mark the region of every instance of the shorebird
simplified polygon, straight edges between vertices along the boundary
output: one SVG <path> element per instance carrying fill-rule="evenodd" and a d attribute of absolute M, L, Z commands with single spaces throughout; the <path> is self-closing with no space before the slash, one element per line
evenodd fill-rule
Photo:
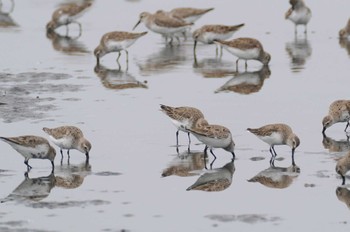
<path fill-rule="evenodd" d="M 336 167 L 335 169 L 338 174 L 341 175 L 342 181 L 342 185 L 345 185 L 345 175 L 350 169 L 350 152 L 348 152 L 345 156 L 341 157 L 337 162 Z"/>
<path fill-rule="evenodd" d="M 303 0 L 290 0 L 291 7 L 285 14 L 285 18 L 291 20 L 295 25 L 295 33 L 297 33 L 297 26 L 300 25 L 304 25 L 305 27 L 304 33 L 308 32 L 307 31 L 307 25 L 312 15 L 311 11 L 305 4 Z"/>
<path fill-rule="evenodd" d="M 207 154 L 207 149 L 209 149 L 214 158 L 214 159 L 210 165 L 212 168 L 212 165 L 216 159 L 216 155 L 213 152 L 213 148 L 221 148 L 231 153 L 232 154 L 232 158 L 235 159 L 235 155 L 234 150 L 235 144 L 232 138 L 232 137 L 231 133 L 229 129 L 223 126 L 219 125 L 214 125 L 208 124 L 206 120 L 204 118 L 200 118 L 197 123 L 201 126 L 197 126 L 193 128 L 188 129 L 188 131 L 192 133 L 197 139 L 206 145 L 204 151 L 205 154 Z"/>
<path fill-rule="evenodd" d="M 32 168 L 28 163 L 29 159 L 48 159 L 51 161 L 52 167 L 52 172 L 54 169 L 54 161 L 56 154 L 55 150 L 49 143 L 46 139 L 38 136 L 28 135 L 27 136 L 11 137 L 0 137 L 1 140 L 7 143 L 25 158 L 24 162 L 27 167 L 28 171 Z"/>
<path fill-rule="evenodd" d="M 247 68 L 247 60 L 257 60 L 261 62 L 265 65 L 267 65 L 270 61 L 271 57 L 269 53 L 265 52 L 261 43 L 257 40 L 253 38 L 238 38 L 230 41 L 216 40 L 214 40 L 215 43 L 221 46 L 229 52 L 239 58 L 236 61 L 236 65 L 238 68 L 238 61 L 241 59 L 245 60 L 245 68 Z"/>
<path fill-rule="evenodd" d="M 79 28 L 79 34 L 81 34 L 82 27 L 81 25 L 76 19 L 82 16 L 85 12 L 92 4 L 91 2 L 88 2 L 81 5 L 78 5 L 74 3 L 66 4 L 60 7 L 53 12 L 51 21 L 46 25 L 46 29 L 49 31 L 54 30 L 59 27 L 63 25 L 67 25 L 67 34 L 68 32 L 68 25 L 74 23 L 78 24 Z"/>
<path fill-rule="evenodd" d="M 193 47 L 194 55 L 196 52 L 196 48 L 198 40 L 199 41 L 205 44 L 213 44 L 215 39 L 216 40 L 225 40 L 230 38 L 237 31 L 245 24 L 240 24 L 238 25 L 231 26 L 225 25 L 205 25 L 198 29 L 193 32 L 192 36 L 194 40 L 194 49 Z M 216 52 L 218 55 L 218 47 L 216 47 Z M 222 48 L 221 45 L 220 48 Z"/>
<path fill-rule="evenodd" d="M 170 16 L 176 18 L 180 19 L 186 22 L 187 23 L 193 23 L 196 21 L 205 14 L 215 9 L 213 8 L 202 9 L 192 8 L 173 8 L 169 13 Z"/>
<path fill-rule="evenodd" d="M 346 132 L 347 129 L 350 123 L 350 100 L 336 100 L 329 106 L 329 110 L 328 115 L 324 117 L 322 122 L 323 126 L 323 128 L 322 133 L 325 134 L 326 129 L 333 125 L 333 124 L 341 122 L 347 122 L 347 124 L 344 131 Z"/>
<path fill-rule="evenodd" d="M 127 48 L 131 46 L 132 44 L 136 42 L 136 40 L 148 33 L 147 32 L 135 33 L 125 32 L 119 31 L 115 31 L 113 32 L 109 32 L 103 35 L 101 39 L 99 44 L 94 51 L 94 54 L 97 60 L 97 66 L 100 62 L 100 58 L 109 53 L 114 52 L 118 52 L 119 54 L 117 59 L 117 63 L 118 62 L 121 55 L 121 51 L 124 50 L 126 53 L 126 60 L 128 64 L 128 53 Z"/>
<path fill-rule="evenodd" d="M 288 125 L 284 124 L 270 124 L 256 129 L 248 128 L 247 130 L 255 135 L 260 139 L 270 145 L 270 149 L 269 150 L 272 156 L 270 161 L 270 165 L 274 167 L 274 161 L 277 155 L 277 154 L 274 148 L 275 145 L 287 145 L 291 147 L 292 149 L 292 165 L 295 166 L 294 158 L 294 154 L 295 150 L 299 145 L 300 144 L 300 140 L 296 134 L 294 134 L 292 130 Z"/>
<path fill-rule="evenodd" d="M 174 107 L 163 105 L 161 103 L 160 108 L 161 106 L 161 111 L 167 115 L 175 126 L 176 126 L 177 130 L 176 135 L 176 145 L 178 148 L 178 137 L 179 131 L 182 131 L 188 134 L 189 143 L 188 145 L 188 149 L 190 149 L 190 145 L 191 141 L 190 137 L 190 133 L 189 129 L 196 127 L 199 120 L 199 119 L 204 118 L 203 114 L 200 110 L 193 107 L 184 106 L 182 107 Z"/>
<path fill-rule="evenodd" d="M 63 126 L 51 129 L 44 127 L 42 130 L 48 134 L 51 141 L 60 148 L 60 153 L 63 160 L 63 153 L 62 149 L 67 149 L 68 159 L 69 157 L 69 150 L 72 149 L 76 149 L 85 154 L 86 156 L 86 160 L 89 160 L 89 153 L 91 149 L 91 144 L 84 136 L 82 131 L 78 128 L 74 126 Z"/>
<path fill-rule="evenodd" d="M 172 17 L 168 16 L 162 12 L 160 12 L 153 14 L 146 12 L 142 12 L 139 16 L 139 20 L 134 27 L 133 31 L 142 21 L 148 29 L 154 32 L 162 35 L 166 38 L 170 38 L 169 44 L 172 44 L 173 40 L 173 37 L 176 37 L 179 42 L 179 38 L 176 35 L 176 34 L 185 32 L 187 28 L 194 24 L 192 23 L 187 23 L 185 22 Z"/>

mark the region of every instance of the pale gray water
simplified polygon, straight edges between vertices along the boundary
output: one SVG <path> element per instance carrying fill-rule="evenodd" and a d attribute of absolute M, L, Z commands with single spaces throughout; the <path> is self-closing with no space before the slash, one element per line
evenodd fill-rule
<path fill-rule="evenodd" d="M 79 20 L 83 27 L 82 36 L 74 41 L 54 35 L 46 35 L 45 26 L 55 8 L 65 1 L 15 0 L 15 10 L 9 15 L 0 15 L 0 22 L 6 20 L 8 26 L 0 29 L 1 42 L 0 99 L 0 120 L 1 136 L 12 136 L 30 134 L 45 136 L 42 127 L 54 127 L 68 124 L 80 127 L 92 143 L 90 164 L 85 166 L 84 155 L 76 151 L 71 151 L 70 166 L 65 159 L 60 166 L 60 154 L 56 158 L 55 185 L 51 178 L 49 161 L 31 160 L 32 169 L 27 180 L 24 176 L 25 167 L 22 157 L 5 143 L 0 143 L 0 198 L 13 199 L 0 204 L 0 231 L 151 231 L 325 231 L 348 231 L 350 211 L 346 204 L 350 199 L 348 189 L 337 189 L 342 181 L 334 171 L 336 160 L 350 148 L 343 131 L 345 124 L 334 125 L 326 131 L 329 138 L 323 139 L 321 121 L 332 101 L 349 98 L 349 44 L 338 41 L 338 31 L 347 23 L 350 1 L 307 0 L 313 12 L 306 39 L 301 31 L 295 39 L 293 24 L 283 18 L 289 6 L 288 1 L 268 0 L 213 1 L 171 0 L 161 3 L 157 1 L 95 1 L 93 7 Z M 242 62 L 237 75 L 233 56 L 225 52 L 221 60 L 215 59 L 215 46 L 198 45 L 196 61 L 192 58 L 192 39 L 172 47 L 166 46 L 161 36 L 150 33 L 135 43 L 129 50 L 129 67 L 126 72 L 124 52 L 121 58 L 121 71 L 115 63 L 116 54 L 107 55 L 102 59 L 103 69 L 95 69 L 95 59 L 92 52 L 105 32 L 116 30 L 130 31 L 138 19 L 138 14 L 143 11 L 166 10 L 184 6 L 216 9 L 199 19 L 194 28 L 207 24 L 246 24 L 234 37 L 253 37 L 259 39 L 272 57 L 268 72 L 258 72 L 262 66 L 257 62 L 249 62 L 248 73 L 243 73 L 244 67 Z M 175 128 L 167 117 L 159 111 L 159 103 L 175 106 L 189 105 L 201 109 L 210 122 L 227 126 L 234 136 L 237 158 L 231 184 L 225 190 L 218 192 L 186 191 L 198 178 L 203 168 L 200 155 L 204 147 L 193 136 L 192 154 L 186 155 L 187 134 L 180 133 L 180 157 L 175 153 Z M 281 121 L 290 125 L 301 140 L 295 159 L 301 173 L 278 173 L 291 165 L 290 149 L 286 146 L 276 147 L 278 155 L 275 165 L 281 167 L 274 178 L 287 181 L 278 188 L 268 187 L 262 184 L 247 181 L 269 167 L 268 145 L 245 131 L 247 127 L 254 127 Z M 230 162 L 231 154 L 219 149 L 214 151 L 218 157 L 212 168 L 219 168 Z M 15 190 L 22 182 L 29 183 L 34 178 L 46 184 Z M 31 192 L 41 192 L 40 197 L 27 199 Z M 121 78 L 130 84 L 119 89 Z M 74 24 L 69 32 L 77 36 L 77 28 Z M 250 85 L 232 86 L 243 82 L 246 78 Z M 141 24 L 136 31 L 147 30 Z M 3 0 L 3 9 L 10 2 Z M 64 28 L 57 31 L 64 34 Z M 169 176 L 163 177 L 166 170 Z"/>

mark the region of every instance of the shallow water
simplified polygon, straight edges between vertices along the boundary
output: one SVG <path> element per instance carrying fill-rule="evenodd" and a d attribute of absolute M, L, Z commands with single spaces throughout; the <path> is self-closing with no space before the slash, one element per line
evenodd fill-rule
<path fill-rule="evenodd" d="M 289 6 L 288 1 L 237 1 L 234 8 L 230 1 L 188 1 L 172 0 L 161 3 L 157 1 L 96 1 L 91 9 L 79 20 L 83 27 L 82 36 L 76 39 L 64 37 L 65 30 L 60 28 L 57 35 L 46 35 L 45 26 L 55 8 L 64 1 L 46 1 L 42 0 L 16 1 L 13 13 L 0 15 L 1 57 L 0 84 L 0 127 L 2 136 L 15 136 L 27 134 L 46 136 L 41 127 L 75 125 L 81 128 L 92 145 L 89 165 L 85 163 L 84 155 L 72 150 L 69 165 L 66 154 L 61 164 L 59 151 L 55 161 L 55 173 L 50 175 L 50 163 L 45 160 L 31 160 L 32 169 L 26 178 L 23 158 L 7 144 L 1 142 L 0 197 L 4 201 L 0 206 L 0 231 L 7 231 L 200 231 L 293 231 L 297 230 L 348 231 L 350 190 L 340 187 L 341 180 L 335 172 L 336 160 L 350 149 L 344 133 L 344 124 L 335 125 L 327 130 L 327 138 L 323 138 L 321 121 L 327 112 L 329 104 L 336 99 L 348 99 L 349 65 L 349 42 L 337 39 L 338 31 L 347 23 L 350 1 L 306 1 L 313 12 L 306 38 L 301 27 L 295 39 L 293 24 L 283 18 Z M 114 30 L 131 31 L 141 11 L 155 11 L 161 8 L 165 10 L 182 6 L 216 8 L 196 22 L 195 28 L 205 24 L 246 24 L 234 36 L 239 37 L 253 37 L 259 39 L 272 57 L 268 70 L 261 70 L 261 64 L 250 60 L 247 73 L 242 62 L 236 71 L 235 57 L 224 51 L 222 59 L 215 58 L 215 46 L 198 45 L 196 61 L 192 54 L 193 42 L 189 39 L 179 45 L 167 46 L 161 37 L 151 32 L 129 48 L 129 64 L 127 70 L 124 52 L 120 60 L 121 69 L 115 62 L 116 54 L 106 55 L 102 60 L 103 67 L 96 68 L 92 52 L 103 33 Z M 202 152 L 205 147 L 192 137 L 191 154 L 187 152 L 187 135 L 180 132 L 179 156 L 175 147 L 175 128 L 166 116 L 159 111 L 159 104 L 194 106 L 202 110 L 209 122 L 224 125 L 232 131 L 236 145 L 236 158 L 232 177 L 225 172 L 220 191 L 187 190 L 204 171 Z M 274 122 L 288 123 L 302 140 L 295 157 L 299 171 L 288 170 L 291 164 L 290 149 L 286 146 L 276 147 L 278 157 L 275 170 L 268 169 L 270 156 L 267 145 L 246 131 L 246 127 L 255 127 Z M 231 154 L 219 149 L 212 169 L 219 169 L 231 161 Z M 73 37 L 79 34 L 75 24 L 69 29 Z M 256 176 L 265 181 L 248 182 Z M 141 24 L 136 31 L 147 30 Z M 4 9 L 10 1 L 3 0 Z M 210 155 L 207 166 L 213 161 Z"/>

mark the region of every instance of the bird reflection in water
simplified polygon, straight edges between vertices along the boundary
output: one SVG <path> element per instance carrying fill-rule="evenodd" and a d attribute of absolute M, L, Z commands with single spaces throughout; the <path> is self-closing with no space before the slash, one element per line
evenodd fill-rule
<path fill-rule="evenodd" d="M 216 168 L 208 170 L 205 170 L 204 172 L 197 180 L 194 184 L 187 188 L 187 191 L 192 190 L 198 190 L 210 192 L 215 191 L 222 191 L 226 189 L 231 185 L 234 172 L 235 172 L 234 159 L 231 160 L 231 161 L 220 168 Z"/>
<path fill-rule="evenodd" d="M 161 48 L 158 52 L 154 53 L 149 56 L 143 61 L 137 63 L 138 66 L 142 75 L 151 75 L 155 74 L 168 73 L 169 71 L 177 69 L 180 66 L 186 63 L 186 61 L 190 55 L 186 46 L 166 46 Z"/>
<path fill-rule="evenodd" d="M 295 178 L 300 174 L 300 168 L 296 165 L 292 165 L 288 167 L 283 167 L 271 166 L 268 168 L 260 172 L 248 181 L 249 182 L 258 182 L 266 187 L 275 188 L 281 189 L 289 187 L 292 183 Z"/>
<path fill-rule="evenodd" d="M 323 134 L 323 139 L 322 141 L 324 148 L 329 150 L 329 152 L 345 152 L 350 151 L 350 144 L 349 137 L 345 138 L 347 139 L 340 140 L 336 140 L 330 137 L 327 137 L 326 134 Z"/>
<path fill-rule="evenodd" d="M 241 94 L 249 94 L 257 92 L 261 89 L 264 83 L 265 79 L 269 78 L 271 74 L 271 72 L 268 65 L 264 65 L 260 70 L 253 72 L 245 71 L 247 72 L 240 73 L 236 73 L 233 78 L 226 82 L 225 84 L 215 91 L 215 93 L 224 92 L 235 92 Z"/>
<path fill-rule="evenodd" d="M 345 203 L 349 210 L 350 208 L 350 190 L 348 188 L 344 187 L 337 187 L 336 190 L 336 195 L 339 201 L 343 202 L 344 203 Z"/>
<path fill-rule="evenodd" d="M 0 28 L 7 28 L 14 27 L 18 27 L 18 25 L 13 19 L 10 14 L 14 11 L 15 4 L 14 0 L 8 0 L 6 1 L 0 0 Z"/>
<path fill-rule="evenodd" d="M 307 59 L 311 56 L 312 52 L 312 48 L 311 45 L 307 39 L 306 35 L 302 36 L 299 36 L 295 35 L 294 40 L 294 41 L 286 43 L 286 50 L 291 60 L 291 70 L 294 72 L 299 72 L 306 67 L 304 67 Z"/>
<path fill-rule="evenodd" d="M 28 174 L 28 172 L 26 172 L 24 181 L 17 186 L 13 191 L 13 192 L 3 199 L 0 200 L 1 203 L 12 201 L 22 202 L 25 201 L 39 201 L 47 197 L 50 193 L 53 187 L 55 186 L 56 180 L 55 176 L 53 172 L 48 176 L 34 178 L 30 178 Z"/>
<path fill-rule="evenodd" d="M 70 55 L 81 54 L 89 53 L 89 52 L 86 47 L 82 42 L 78 41 L 80 35 L 73 37 L 66 35 L 64 36 L 58 33 L 57 33 L 53 30 L 48 30 L 46 34 L 47 37 L 52 43 L 53 48 L 57 51 L 65 53 Z"/>
<path fill-rule="evenodd" d="M 190 152 L 186 151 L 182 153 L 180 153 L 169 163 L 167 168 L 163 170 L 162 175 L 162 177 L 166 177 L 169 176 L 174 175 L 182 177 L 197 175 L 194 171 L 202 170 L 205 166 L 204 154 L 203 152 Z"/>
<path fill-rule="evenodd" d="M 232 64 L 232 62 L 229 62 L 225 61 L 218 57 L 214 58 L 205 58 L 197 61 L 197 57 L 198 56 L 194 55 L 194 59 L 193 68 L 194 72 L 197 73 L 201 74 L 203 77 L 208 78 L 220 78 L 234 75 L 236 72 L 236 70 Z"/>
<path fill-rule="evenodd" d="M 84 162 L 79 165 L 62 165 L 56 168 L 56 182 L 55 186 L 67 189 L 72 189 L 77 188 L 81 186 L 83 182 L 85 177 L 91 173 L 91 166 L 88 162 Z"/>
<path fill-rule="evenodd" d="M 103 86 L 109 89 L 113 89 L 118 90 L 133 88 L 141 88 L 146 89 L 148 88 L 147 83 L 147 81 L 141 82 L 136 80 L 136 78 L 126 71 L 121 71 L 121 67 L 118 62 L 119 68 L 117 69 L 108 69 L 102 65 L 96 65 L 94 69 L 94 71 L 96 74 L 100 79 Z"/>

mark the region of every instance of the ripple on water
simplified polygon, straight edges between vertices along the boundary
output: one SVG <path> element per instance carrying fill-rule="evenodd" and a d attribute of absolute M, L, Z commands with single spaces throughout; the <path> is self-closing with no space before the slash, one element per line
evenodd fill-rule
<path fill-rule="evenodd" d="M 57 96 L 64 96 L 61 92 L 76 92 L 82 90 L 82 85 L 77 85 L 58 82 L 61 80 L 65 80 L 72 77 L 71 75 L 60 73 L 53 73 L 41 72 L 43 73 L 27 72 L 29 73 L 12 74 L 4 73 L 0 73 L 0 78 L 1 82 L 0 89 L 1 96 L 0 97 L 0 117 L 7 123 L 30 119 L 42 119 L 48 116 L 45 114 L 57 108 L 53 103 L 56 99 L 53 97 L 45 97 L 44 94 L 60 94 Z"/>
<path fill-rule="evenodd" d="M 115 172 L 105 171 L 101 171 L 103 172 L 99 172 L 95 173 L 95 175 L 100 176 L 116 176 L 121 175 L 121 173 Z"/>
<path fill-rule="evenodd" d="M 64 208 L 79 207 L 83 208 L 89 206 L 97 206 L 110 204 L 110 202 L 109 201 L 99 200 L 92 200 L 88 201 L 77 201 L 57 202 L 37 202 L 28 204 L 27 206 L 34 208 L 39 208 L 56 209 L 60 208 L 60 209 Z"/>
<path fill-rule="evenodd" d="M 246 223 L 251 224 L 266 222 L 277 222 L 282 220 L 281 218 L 276 216 L 272 217 L 267 216 L 262 214 L 247 214 L 235 215 L 215 214 L 211 214 L 213 215 L 209 215 L 205 216 L 205 217 L 215 221 L 224 222 L 242 222 Z"/>

